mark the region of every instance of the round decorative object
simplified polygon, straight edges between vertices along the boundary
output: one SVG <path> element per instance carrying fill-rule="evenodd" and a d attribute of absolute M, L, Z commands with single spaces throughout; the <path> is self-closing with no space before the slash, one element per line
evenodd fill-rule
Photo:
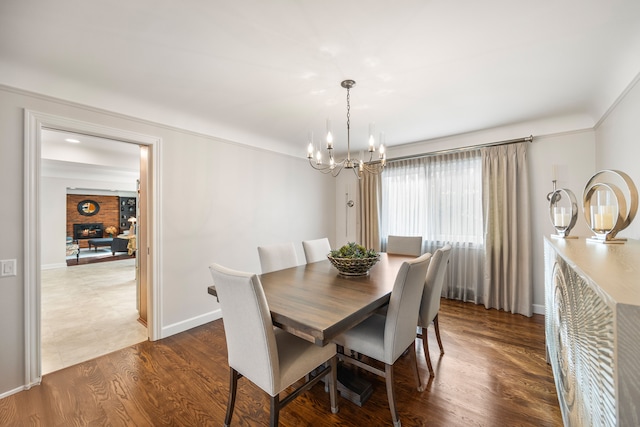
<path fill-rule="evenodd" d="M 588 226 L 595 234 L 591 241 L 606 243 L 622 243 L 627 239 L 616 239 L 617 233 L 628 227 L 636 215 L 638 204 L 638 191 L 632 180 L 626 173 L 615 170 L 603 170 L 592 176 L 585 186 L 583 197 L 583 212 Z M 624 191 L 613 183 L 603 182 L 602 178 L 607 175 L 612 175 L 625 186 Z"/>
<path fill-rule="evenodd" d="M 98 213 L 100 209 L 100 205 L 96 201 L 87 199 L 78 203 L 77 208 L 78 212 L 82 215 L 87 216 L 92 216 Z"/>
<path fill-rule="evenodd" d="M 575 225 L 577 220 L 578 208 L 577 202 L 574 193 L 568 189 L 557 189 L 551 193 L 549 198 L 550 202 L 549 208 L 551 221 L 557 233 L 557 237 L 566 238 L 570 238 L 569 234 L 571 230 Z"/>
<path fill-rule="evenodd" d="M 333 257 L 329 255 L 327 257 L 336 269 L 339 271 L 340 275 L 348 277 L 355 276 L 361 276 L 369 274 L 369 270 L 379 261 L 379 256 L 364 258 L 347 258 Z"/>

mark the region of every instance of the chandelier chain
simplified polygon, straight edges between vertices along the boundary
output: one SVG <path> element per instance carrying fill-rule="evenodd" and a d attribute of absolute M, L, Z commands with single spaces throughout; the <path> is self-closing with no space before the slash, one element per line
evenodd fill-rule
<path fill-rule="evenodd" d="M 347 87 L 347 147 L 348 145 L 347 152 L 347 161 L 351 160 L 350 159 L 350 87 Z"/>

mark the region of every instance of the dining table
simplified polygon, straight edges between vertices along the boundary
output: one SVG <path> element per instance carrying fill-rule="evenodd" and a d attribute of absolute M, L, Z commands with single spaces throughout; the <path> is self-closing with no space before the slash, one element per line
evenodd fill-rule
<path fill-rule="evenodd" d="M 395 280 L 402 263 L 416 257 L 404 255 L 381 253 L 379 261 L 363 276 L 342 276 L 328 259 L 316 262 L 258 275 L 263 287 L 274 325 L 290 333 L 321 346 L 328 344 L 337 336 L 363 321 L 389 302 Z M 340 394 L 361 406 L 371 393 L 370 387 L 358 378 L 343 370 Z M 215 284 L 208 287 L 208 293 L 217 297 Z"/>

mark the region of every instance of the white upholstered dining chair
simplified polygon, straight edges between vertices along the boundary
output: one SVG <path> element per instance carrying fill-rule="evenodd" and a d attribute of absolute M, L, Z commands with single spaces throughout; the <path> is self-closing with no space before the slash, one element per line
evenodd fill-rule
<path fill-rule="evenodd" d="M 307 390 L 323 378 L 328 378 L 332 413 L 338 413 L 336 367 L 336 346 L 332 342 L 324 346 L 319 346 L 277 328 L 273 327 L 267 301 L 259 278 L 254 274 L 239 272 L 214 264 L 210 268 L 219 303 L 222 311 L 230 371 L 230 384 L 228 404 L 224 425 L 229 427 L 234 409 L 238 379 L 243 376 L 270 395 L 270 427 L 278 426 L 279 411 L 300 394 Z M 280 393 L 287 388 L 316 369 L 318 373 L 280 401 Z"/>
<path fill-rule="evenodd" d="M 359 358 L 350 356 L 346 354 L 339 354 L 339 359 L 385 378 L 388 400 L 394 426 L 399 427 L 401 425 L 396 407 L 393 380 L 393 366 L 398 359 L 405 351 L 409 352 L 418 391 L 424 391 L 420 378 L 416 358 L 415 347 L 416 327 L 421 296 L 424 289 L 424 283 L 431 256 L 429 252 L 419 257 L 403 263 L 396 277 L 392 291 L 386 315 L 375 314 L 336 338 L 335 342 L 344 348 L 384 363 L 385 367 L 384 371 L 363 363 Z"/>
<path fill-rule="evenodd" d="M 302 242 L 304 252 L 307 263 L 311 263 L 326 260 L 328 255 L 331 250 L 330 244 L 328 238 L 320 238 L 322 239 L 308 240 Z"/>
<path fill-rule="evenodd" d="M 293 267 L 299 266 L 295 247 L 292 242 L 264 246 L 259 246 L 258 251 L 262 272 L 262 273 L 266 273 Z"/>
<path fill-rule="evenodd" d="M 419 256 L 422 254 L 422 236 L 402 236 L 388 235 L 387 241 L 386 252 L 392 254 Z"/>
<path fill-rule="evenodd" d="M 425 356 L 430 376 L 434 376 L 434 374 L 428 349 L 427 328 L 433 322 L 434 328 L 441 355 L 444 351 L 440 335 L 438 319 L 443 283 L 452 247 L 448 244 L 438 249 L 434 253 L 427 272 L 418 318 L 418 326 L 419 332 L 417 336 L 422 339 Z"/>

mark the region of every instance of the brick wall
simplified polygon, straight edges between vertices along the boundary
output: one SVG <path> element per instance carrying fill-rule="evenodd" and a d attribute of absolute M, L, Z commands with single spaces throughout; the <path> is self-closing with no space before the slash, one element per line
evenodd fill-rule
<path fill-rule="evenodd" d="M 92 223 L 102 223 L 105 229 L 110 226 L 114 226 L 118 230 L 118 234 L 122 232 L 119 227 L 119 196 L 113 196 L 77 195 L 67 195 L 67 221 L 66 228 L 67 236 L 73 236 L 73 224 Z M 79 202 L 87 199 L 92 200 L 98 203 L 100 207 L 98 214 L 90 216 L 80 214 L 77 207 Z M 87 241 L 80 239 L 80 247 L 88 247 Z M 104 237 L 109 237 L 105 232 Z"/>

